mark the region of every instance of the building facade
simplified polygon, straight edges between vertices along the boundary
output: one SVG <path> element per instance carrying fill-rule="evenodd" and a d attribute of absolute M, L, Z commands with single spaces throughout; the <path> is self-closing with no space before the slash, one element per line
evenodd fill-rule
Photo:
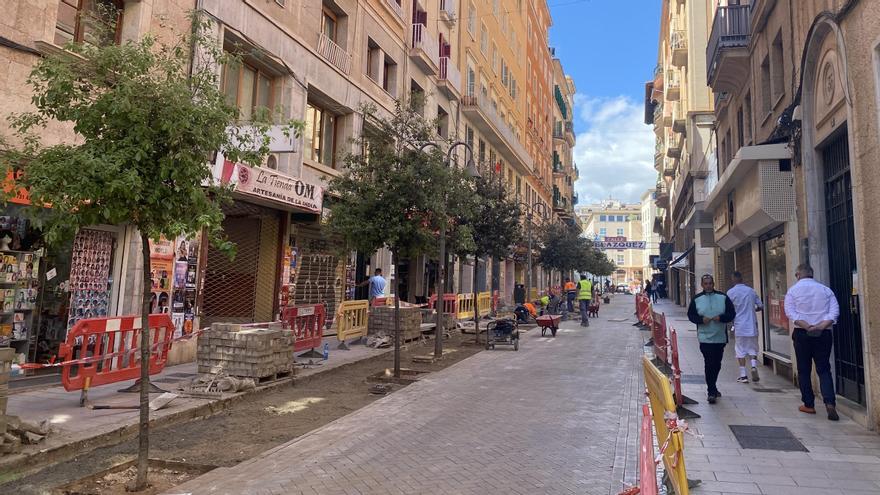
<path fill-rule="evenodd" d="M 617 266 L 609 279 L 615 286 L 624 285 L 634 290 L 644 283 L 645 277 L 652 274 L 645 272 L 644 258 L 647 245 L 643 229 L 642 204 L 627 204 L 614 200 L 607 200 L 598 204 L 586 205 L 576 208 L 577 215 L 583 227 L 584 235 L 592 240 L 598 248 L 604 251 L 611 262 Z"/>
<path fill-rule="evenodd" d="M 723 286 L 731 271 L 738 269 L 761 296 L 766 308 L 759 320 L 763 361 L 776 372 L 796 380 L 811 380 L 797 375 L 791 338 L 792 323 L 785 317 L 784 294 L 795 281 L 796 266 L 808 262 L 815 270 L 815 279 L 829 286 L 837 296 L 842 315 L 834 328 L 833 368 L 839 408 L 868 428 L 880 427 L 880 332 L 872 322 L 880 307 L 872 292 L 880 289 L 880 280 L 873 232 L 877 232 L 876 193 L 879 179 L 870 172 L 880 146 L 878 102 L 880 91 L 880 12 L 873 1 L 833 1 L 753 0 L 749 2 L 712 2 L 707 17 L 711 22 L 707 40 L 688 52 L 706 53 L 705 80 L 713 95 L 715 133 L 707 145 L 708 153 L 703 208 L 705 219 L 711 218 L 711 236 L 698 244 L 715 248 L 714 273 Z M 665 240 L 682 235 L 680 222 L 663 223 Z"/>
<path fill-rule="evenodd" d="M 650 189 L 641 195 L 641 212 L 642 232 L 645 243 L 645 248 L 642 254 L 642 258 L 643 274 L 646 281 L 657 276 L 665 278 L 665 273 L 662 273 L 656 269 L 656 261 L 659 259 L 661 238 L 657 228 L 659 226 L 661 215 L 660 209 L 656 204 L 656 189 Z"/>
<path fill-rule="evenodd" d="M 712 0 L 688 1 L 664 0 L 662 4 L 657 64 L 653 79 L 646 87 L 646 124 L 653 125 L 655 132 L 655 167 L 658 171 L 657 204 L 664 211 L 661 223 L 663 241 L 673 246 L 669 257 L 668 284 L 670 299 L 685 306 L 697 289 L 696 275 L 713 271 L 715 258 L 710 219 L 704 212 L 712 149 L 714 118 L 712 93 L 705 83 L 706 54 L 704 48 L 708 39 Z"/>

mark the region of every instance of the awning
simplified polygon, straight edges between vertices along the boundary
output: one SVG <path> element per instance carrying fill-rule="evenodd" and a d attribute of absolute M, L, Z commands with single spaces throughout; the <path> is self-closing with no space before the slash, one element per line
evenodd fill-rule
<path fill-rule="evenodd" d="M 772 144 L 741 147 L 724 172 L 718 180 L 717 184 L 704 202 L 706 210 L 711 212 L 716 210 L 726 199 L 731 190 L 735 188 L 748 173 L 761 161 L 783 160 L 792 158 L 792 151 L 787 143 Z"/>
<path fill-rule="evenodd" d="M 670 268 L 683 269 L 689 268 L 689 263 L 688 256 L 694 251 L 695 247 L 694 245 L 687 250 L 676 257 L 674 256 L 673 261 L 669 264 Z"/>

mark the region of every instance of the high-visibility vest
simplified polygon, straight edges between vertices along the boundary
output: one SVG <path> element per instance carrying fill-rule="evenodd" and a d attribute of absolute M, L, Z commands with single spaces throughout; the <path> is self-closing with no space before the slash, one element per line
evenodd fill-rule
<path fill-rule="evenodd" d="M 578 291 L 577 300 L 592 300 L 592 282 L 588 280 L 580 280 L 578 284 Z"/>

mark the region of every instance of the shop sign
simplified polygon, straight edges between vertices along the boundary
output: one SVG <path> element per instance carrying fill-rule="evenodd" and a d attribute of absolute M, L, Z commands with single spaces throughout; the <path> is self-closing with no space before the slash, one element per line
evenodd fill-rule
<path fill-rule="evenodd" d="M 646 245 L 646 241 L 626 241 L 625 237 L 623 241 L 611 240 L 615 238 L 606 238 L 606 240 L 593 243 L 597 249 L 645 249 Z"/>
<path fill-rule="evenodd" d="M 323 195 L 323 188 L 319 185 L 311 183 L 284 175 L 275 170 L 262 167 L 246 165 L 232 162 L 223 158 L 222 154 L 218 154 L 218 165 L 214 169 L 215 178 L 222 184 L 233 184 L 235 192 L 241 193 L 281 203 L 318 214 L 322 211 Z"/>

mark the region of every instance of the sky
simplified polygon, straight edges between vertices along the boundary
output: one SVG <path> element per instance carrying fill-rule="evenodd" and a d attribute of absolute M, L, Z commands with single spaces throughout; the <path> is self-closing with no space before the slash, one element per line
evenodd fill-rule
<path fill-rule="evenodd" d="M 579 194 L 579 206 L 610 198 L 626 202 L 639 202 L 642 194 L 655 185 L 657 173 L 653 166 L 654 136 L 652 128 L 644 124 L 644 83 L 651 78 L 656 64 L 661 0 L 548 0 L 553 20 L 550 35 L 550 41 L 566 72 L 573 77 L 577 89 L 574 112 L 577 143 L 574 152 L 574 160 L 580 170 L 580 178 L 574 187 Z"/>

